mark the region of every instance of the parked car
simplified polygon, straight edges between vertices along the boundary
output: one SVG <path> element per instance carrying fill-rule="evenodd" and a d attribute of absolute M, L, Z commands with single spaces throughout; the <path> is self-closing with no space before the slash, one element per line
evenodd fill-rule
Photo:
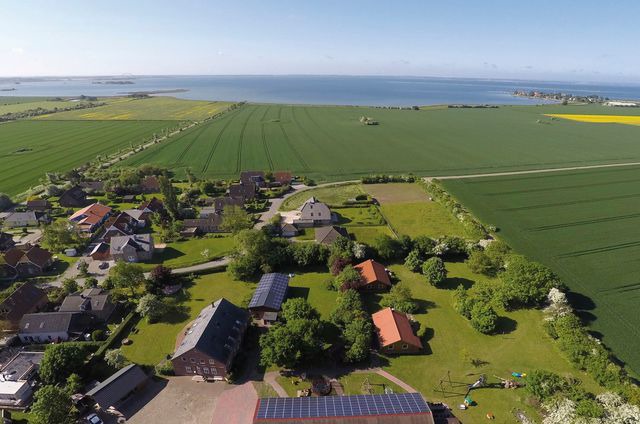
<path fill-rule="evenodd" d="M 94 412 L 86 417 L 86 422 L 89 424 L 104 424 L 103 420 L 96 414 Z"/>
<path fill-rule="evenodd" d="M 109 266 L 108 262 L 101 262 L 98 267 L 99 267 L 99 269 L 103 270 L 108 268 Z"/>

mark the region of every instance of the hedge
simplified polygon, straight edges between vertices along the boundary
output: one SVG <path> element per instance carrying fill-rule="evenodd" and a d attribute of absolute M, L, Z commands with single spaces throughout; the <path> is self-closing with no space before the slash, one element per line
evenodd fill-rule
<path fill-rule="evenodd" d="M 97 358 L 102 359 L 105 352 L 109 349 L 124 335 L 125 331 L 129 331 L 135 322 L 135 319 L 138 318 L 138 314 L 134 310 L 125 317 L 123 321 L 112 334 L 108 337 L 106 341 L 102 342 L 101 346 L 95 353 L 93 358 L 94 360 Z"/>

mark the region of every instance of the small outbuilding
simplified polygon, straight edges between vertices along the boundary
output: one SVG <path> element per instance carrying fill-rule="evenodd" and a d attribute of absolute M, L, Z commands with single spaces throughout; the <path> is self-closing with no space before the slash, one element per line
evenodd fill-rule
<path fill-rule="evenodd" d="M 117 371 L 117 372 L 85 394 L 85 398 L 89 398 L 103 410 L 106 410 L 111 407 L 117 409 L 118 404 L 128 398 L 131 394 L 140 390 L 144 387 L 149 378 L 142 368 L 135 364 L 131 364 Z"/>
<path fill-rule="evenodd" d="M 378 338 L 378 342 L 381 350 L 387 353 L 403 354 L 408 353 L 417 353 L 421 351 L 423 347 L 421 340 L 414 333 L 409 319 L 406 314 L 396 311 L 391 308 L 385 308 L 373 314 L 372 319 Z"/>
<path fill-rule="evenodd" d="M 381 291 L 389 289 L 392 284 L 389 274 L 384 265 L 370 259 L 354 266 L 354 268 L 361 274 L 361 281 L 359 286 L 359 290 L 366 291 Z"/>
<path fill-rule="evenodd" d="M 348 231 L 344 227 L 336 226 L 324 226 L 326 227 L 315 228 L 315 239 L 317 243 L 329 245 L 333 244 L 338 238 L 342 237 L 349 238 Z"/>
<path fill-rule="evenodd" d="M 249 310 L 253 318 L 257 320 L 261 320 L 264 324 L 268 324 L 277 320 L 278 313 L 285 298 L 288 290 L 289 278 L 287 275 L 279 273 L 269 273 L 262 276 L 249 304 Z"/>

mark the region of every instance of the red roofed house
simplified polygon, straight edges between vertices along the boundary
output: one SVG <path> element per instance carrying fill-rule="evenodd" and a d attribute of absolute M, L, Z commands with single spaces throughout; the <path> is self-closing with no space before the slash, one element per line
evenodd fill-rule
<path fill-rule="evenodd" d="M 278 171 L 273 174 L 275 182 L 280 184 L 281 185 L 290 185 L 292 180 L 292 173 L 287 171 Z"/>
<path fill-rule="evenodd" d="M 70 221 L 75 222 L 80 230 L 84 232 L 92 233 L 98 229 L 106 220 L 110 216 L 112 209 L 109 207 L 98 203 L 94 203 L 74 213 L 69 219 Z"/>
<path fill-rule="evenodd" d="M 414 333 L 407 315 L 401 312 L 396 311 L 391 308 L 385 308 L 373 314 L 372 317 L 373 323 L 377 333 L 380 347 L 384 352 L 391 353 L 416 353 L 421 351 L 423 347 L 420 339 Z"/>
<path fill-rule="evenodd" d="M 13 248 L 5 252 L 2 263 L 4 270 L 3 274 L 7 277 L 12 277 L 12 272 L 16 275 L 26 277 L 41 275 L 53 264 L 53 255 L 48 251 L 39 247 L 38 245 L 32 246 L 27 244 L 22 246 Z"/>
<path fill-rule="evenodd" d="M 355 269 L 358 270 L 361 275 L 361 284 L 358 289 L 368 291 L 375 291 L 386 290 L 390 288 L 392 284 L 388 273 L 384 266 L 384 265 L 370 259 L 354 266 Z"/>

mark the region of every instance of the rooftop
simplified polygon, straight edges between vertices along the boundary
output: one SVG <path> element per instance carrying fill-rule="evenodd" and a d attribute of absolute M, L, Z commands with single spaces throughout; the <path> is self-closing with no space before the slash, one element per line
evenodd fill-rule
<path fill-rule="evenodd" d="M 138 386 L 146 381 L 148 377 L 142 369 L 137 364 L 131 364 L 118 371 L 86 393 L 86 395 L 92 398 L 104 409 L 114 405 Z"/>
<path fill-rule="evenodd" d="M 31 352 L 21 351 L 8 362 L 0 371 L 1 377 L 6 381 L 16 381 L 27 380 L 33 369 L 38 367 L 43 358 L 44 352 Z"/>
<path fill-rule="evenodd" d="M 287 275 L 279 273 L 269 273 L 262 276 L 249 304 L 249 309 L 264 307 L 276 310 L 279 310 L 288 290 L 289 279 Z"/>
<path fill-rule="evenodd" d="M 391 308 L 385 308 L 373 314 L 372 319 L 377 331 L 381 346 L 386 346 L 401 341 L 405 342 L 417 347 L 422 348 L 421 340 L 414 333 L 411 324 L 406 314 L 396 311 Z"/>

